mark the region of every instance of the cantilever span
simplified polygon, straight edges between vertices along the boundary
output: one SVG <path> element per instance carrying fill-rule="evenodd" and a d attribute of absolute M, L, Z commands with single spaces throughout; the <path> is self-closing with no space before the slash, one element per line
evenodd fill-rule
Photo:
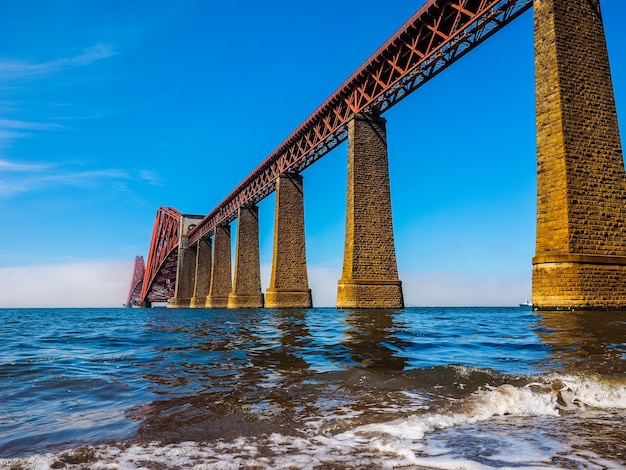
<path fill-rule="evenodd" d="M 143 256 L 137 256 L 135 259 L 133 271 L 133 276 L 129 293 L 126 303 L 124 305 L 127 307 L 131 307 L 140 303 L 141 294 L 142 292 L 143 282 L 145 275 L 145 267 L 144 260 Z"/>
<path fill-rule="evenodd" d="M 151 241 L 139 303 L 143 305 L 148 305 L 152 302 L 163 302 L 172 297 L 177 263 L 177 249 L 179 242 L 180 221 L 182 214 L 177 210 L 170 207 L 160 207 L 157 212 L 153 229 Z"/>
<path fill-rule="evenodd" d="M 537 138 L 537 240 L 533 271 L 533 306 L 543 309 L 626 309 L 626 176 L 599 0 L 429 0 L 206 217 L 185 215 L 170 207 L 158 209 L 140 300 L 146 304 L 170 299 L 170 307 L 311 307 L 311 292 L 308 285 L 304 236 L 303 179 L 300 173 L 342 142 L 348 140 L 348 179 L 346 205 L 346 233 L 342 277 L 338 282 L 337 306 L 343 308 L 399 308 L 403 306 L 402 282 L 398 278 L 391 213 L 386 126 L 383 113 L 534 5 Z M 260 290 L 257 202 L 277 191 L 274 227 L 274 248 L 271 281 L 264 297 Z M 232 268 L 230 222 L 238 220 L 234 274 Z"/>

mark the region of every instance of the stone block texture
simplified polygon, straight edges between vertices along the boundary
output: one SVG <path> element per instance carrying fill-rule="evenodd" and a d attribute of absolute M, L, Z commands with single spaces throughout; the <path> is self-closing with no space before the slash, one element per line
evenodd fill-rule
<path fill-rule="evenodd" d="M 177 268 L 174 295 L 167 303 L 167 308 L 188 308 L 190 305 L 190 300 L 193 295 L 195 280 L 195 268 L 196 256 L 195 249 L 189 246 L 187 237 L 181 237 L 179 243 Z"/>
<path fill-rule="evenodd" d="M 231 247 L 231 231 L 229 225 L 225 225 L 216 227 L 214 233 L 212 262 L 211 279 L 209 294 L 206 299 L 206 308 L 226 308 L 228 305 L 228 298 L 232 288 L 232 270 L 231 266 L 232 262 Z"/>
<path fill-rule="evenodd" d="M 348 170 L 345 243 L 342 278 L 338 283 L 337 308 L 402 308 L 404 304 L 401 283 L 398 277 L 392 221 L 386 130 L 386 122 L 383 118 L 357 113 L 349 123 Z"/>
<path fill-rule="evenodd" d="M 195 279 L 195 259 L 196 257 L 195 250 L 189 246 L 187 237 L 182 236 L 179 242 L 178 253 L 178 257 L 174 295 L 167 303 L 167 308 L 188 308 L 190 304 L 190 300 L 193 294 Z"/>
<path fill-rule="evenodd" d="M 593 308 L 610 309 L 626 307 L 626 181 L 614 97 L 599 0 L 534 0 L 537 137 L 537 222 L 536 255 L 533 261 L 533 305 L 540 309 L 578 309 Z"/>
<path fill-rule="evenodd" d="M 265 301 L 265 308 L 312 308 L 312 298 L 308 283 L 306 260 L 303 184 L 302 175 L 285 175 L 278 176 L 276 186 L 276 204 L 275 215 L 273 257 L 270 284 L 266 292 Z"/>
<path fill-rule="evenodd" d="M 250 207 L 239 207 L 238 212 L 237 237 L 236 244 L 235 267 L 233 289 L 229 296 L 228 303 L 228 308 L 263 308 L 264 301 L 261 287 L 260 266 L 259 237 L 258 206 Z"/>
<path fill-rule="evenodd" d="M 211 275 L 212 243 L 210 238 L 204 238 L 199 240 L 196 249 L 196 270 L 194 290 L 194 294 L 190 301 L 190 308 L 204 308 L 206 304 L 206 298 L 209 293 Z"/>
<path fill-rule="evenodd" d="M 167 306 L 171 308 L 186 308 L 190 306 L 190 300 L 194 293 L 196 266 L 196 247 L 190 247 L 187 235 L 190 230 L 198 221 L 202 219 L 202 216 L 185 214 L 180 218 L 179 241 L 177 253 L 176 278 L 173 297 L 168 300 Z"/>

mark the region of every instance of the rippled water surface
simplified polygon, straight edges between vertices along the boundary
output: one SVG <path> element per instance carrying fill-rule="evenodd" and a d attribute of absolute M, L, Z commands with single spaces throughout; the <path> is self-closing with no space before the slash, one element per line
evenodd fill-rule
<path fill-rule="evenodd" d="M 314 309 L 302 310 L 70 309 L 0 310 L 0 468 L 412 468 L 499 468 L 503 467 L 626 468 L 626 313 L 554 312 L 537 313 L 519 308 L 409 308 L 397 311 Z"/>

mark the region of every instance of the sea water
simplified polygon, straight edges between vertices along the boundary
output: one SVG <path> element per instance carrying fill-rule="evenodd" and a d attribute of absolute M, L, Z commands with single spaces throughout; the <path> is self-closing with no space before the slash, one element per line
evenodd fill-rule
<path fill-rule="evenodd" d="M 239 469 L 447 468 L 452 469 L 528 468 L 626 468 L 626 313 L 556 312 L 537 313 L 521 308 L 408 308 L 400 310 L 272 309 L 232 310 L 168 309 L 0 309 L 0 468 L 31 469 Z"/>

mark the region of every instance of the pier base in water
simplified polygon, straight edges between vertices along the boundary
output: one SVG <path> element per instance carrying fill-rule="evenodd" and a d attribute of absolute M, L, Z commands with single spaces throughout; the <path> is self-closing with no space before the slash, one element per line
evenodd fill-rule
<path fill-rule="evenodd" d="M 348 172 L 345 245 L 342 278 L 338 283 L 337 308 L 400 308 L 404 306 L 401 282 L 398 278 L 392 220 L 386 129 L 386 120 L 377 116 L 358 114 L 349 122 Z"/>
<path fill-rule="evenodd" d="M 599 0 L 536 0 L 534 4 L 535 26 L 535 54 L 537 137 L 537 218 L 536 255 L 533 261 L 533 307 L 542 310 L 557 310 L 622 309 L 626 307 L 626 179 L 613 90 Z"/>

